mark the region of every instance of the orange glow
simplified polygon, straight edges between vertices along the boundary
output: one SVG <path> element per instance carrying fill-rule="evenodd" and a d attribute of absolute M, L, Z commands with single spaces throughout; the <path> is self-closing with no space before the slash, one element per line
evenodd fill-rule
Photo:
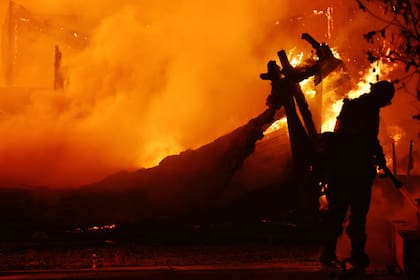
<path fill-rule="evenodd" d="M 285 16 L 289 9 L 282 3 L 257 3 L 253 1 L 212 1 L 205 4 L 188 1 L 82 1 L 22 0 L 16 2 L 13 20 L 15 34 L 9 58 L 13 58 L 14 73 L 13 82 L 8 85 L 4 79 L 4 62 L 2 66 L 0 96 L 0 131 L 3 136 L 0 146 L 0 185 L 17 184 L 71 186 L 92 182 L 119 170 L 155 166 L 165 156 L 196 148 L 234 129 L 262 111 L 267 87 L 259 78 L 269 53 L 279 46 L 261 31 L 272 32 L 276 20 Z M 60 46 L 66 87 L 59 92 L 52 89 L 55 44 Z M 4 23 L 8 10 L 8 1 L 0 1 L 0 22 Z M 2 36 L 10 34 L 3 27 Z M 281 33 L 276 38 L 283 39 Z"/>
<path fill-rule="evenodd" d="M 388 129 L 391 135 L 390 136 L 395 144 L 398 144 L 403 137 L 405 136 L 405 132 L 400 128 L 402 127 L 396 126 L 389 126 Z"/>
<path fill-rule="evenodd" d="M 286 117 L 284 117 L 274 122 L 273 123 L 273 124 L 264 131 L 264 135 L 266 135 L 278 130 L 287 128 L 287 121 Z"/>
<path fill-rule="evenodd" d="M 365 93 L 368 93 L 370 90 L 370 83 L 375 83 L 378 77 L 381 77 L 381 79 L 386 79 L 389 73 L 392 71 L 393 67 L 392 65 L 384 64 L 379 62 L 369 66 L 371 67 L 365 72 L 360 80 L 356 85 L 356 87 L 345 94 L 345 97 L 352 98 L 356 98 Z M 342 98 L 332 102 L 329 108 L 325 111 L 323 116 L 322 131 L 333 131 L 335 124 L 336 118 L 338 114 L 341 109 L 342 103 Z"/>
<path fill-rule="evenodd" d="M 307 53 L 307 43 L 300 39 L 301 32 L 307 32 L 322 40 L 328 37 L 323 35 L 333 30 L 327 25 L 325 15 L 320 15 L 321 20 L 311 18 L 305 30 L 300 30 L 303 6 L 311 17 L 313 9 L 324 10 L 331 6 L 297 1 L 256 1 L 252 0 L 214 1 L 168 1 L 100 0 L 87 1 L 19 0 L 16 5 L 10 26 L 2 25 L 2 49 L 0 81 L 0 185 L 45 185 L 59 187 L 75 187 L 95 181 L 120 170 L 131 170 L 155 166 L 166 156 L 197 148 L 234 129 L 265 110 L 265 99 L 270 90 L 268 82 L 259 80 L 259 74 L 265 71 L 266 61 L 274 59 L 277 50 L 295 47 L 294 52 L 300 56 L 299 64 Z M 62 52 L 62 65 L 59 72 L 63 75 L 64 89 L 53 91 L 54 69 L 54 49 L 57 44 Z M 310 79 L 301 83 L 312 109 L 317 107 L 313 102 L 316 92 Z M 6 23 L 9 1 L 0 1 L 0 23 Z M 323 130 L 329 129 L 326 119 L 335 118 L 334 112 L 330 115 L 324 112 Z M 336 36 L 337 47 L 348 45 L 348 39 Z M 339 16 L 344 10 L 334 9 L 334 16 Z M 6 67 L 14 68 L 8 78 Z M 334 30 L 338 30 L 339 24 L 334 21 Z M 284 127 L 285 119 L 276 124 Z"/>
<path fill-rule="evenodd" d="M 112 224 L 111 225 L 97 226 L 92 226 L 87 228 L 87 231 L 97 231 L 112 230 L 118 227 L 116 226 L 118 225 Z"/>
<path fill-rule="evenodd" d="M 325 193 L 326 189 L 324 188 L 327 186 L 322 186 L 321 193 L 322 193 L 319 198 L 319 208 L 322 212 L 322 210 L 327 210 L 328 206 L 328 202 L 327 197 Z"/>
<path fill-rule="evenodd" d="M 376 82 L 378 76 L 383 77 L 387 77 L 394 67 L 392 65 L 384 64 L 379 62 L 369 66 L 371 67 L 362 76 L 360 80 L 353 89 L 346 93 L 340 98 L 335 97 L 336 88 L 330 88 L 327 91 L 323 90 L 322 97 L 328 102 L 323 102 L 324 109 L 322 113 L 322 123 L 321 130 L 322 132 L 329 131 L 333 131 L 337 115 L 341 109 L 342 103 L 342 99 L 345 97 L 352 98 L 356 98 L 361 95 L 370 91 L 370 83 Z M 299 83 L 309 102 L 313 101 L 317 93 L 316 87 L 313 82 L 313 78 L 311 77 Z M 305 54 L 301 53 L 295 55 L 292 49 L 289 53 L 289 58 L 293 66 L 297 66 L 302 63 L 304 55 Z M 323 84 L 333 84 L 335 79 L 343 73 L 333 73 L 332 75 L 324 78 Z M 266 132 L 267 134 L 281 128 L 285 127 L 275 122 Z M 335 57 L 341 58 L 339 53 L 336 49 L 332 48 Z M 312 104 L 313 107 L 319 106 L 319 104 Z M 284 119 L 281 123 L 285 123 Z M 398 137 L 396 133 L 394 137 Z"/>

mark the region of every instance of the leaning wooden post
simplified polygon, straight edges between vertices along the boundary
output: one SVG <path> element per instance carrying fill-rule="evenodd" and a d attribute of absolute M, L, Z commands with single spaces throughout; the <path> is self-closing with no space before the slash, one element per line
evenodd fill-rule
<path fill-rule="evenodd" d="M 293 159 L 296 172 L 296 180 L 298 196 L 298 211 L 300 222 L 309 226 L 315 225 L 318 220 L 319 203 L 318 199 L 316 182 L 313 175 L 312 169 L 314 149 L 313 145 L 313 141 L 317 134 L 310 110 L 298 81 L 288 77 L 283 78 L 288 82 L 287 92 L 288 102 L 284 103 L 286 114 Z M 280 51 L 278 55 L 283 68 L 291 69 L 292 67 L 284 51 Z M 295 101 L 301 114 L 304 124 L 301 122 L 296 110 Z"/>

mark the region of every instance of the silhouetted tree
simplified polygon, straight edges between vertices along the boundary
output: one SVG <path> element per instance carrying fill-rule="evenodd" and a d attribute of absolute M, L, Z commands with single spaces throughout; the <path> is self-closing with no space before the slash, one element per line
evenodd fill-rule
<path fill-rule="evenodd" d="M 407 74 L 404 78 L 417 78 L 417 99 L 420 100 L 420 5 L 420 0 L 356 0 L 361 10 L 378 20 L 384 23 L 379 29 L 371 30 L 364 34 L 365 40 L 373 45 L 367 52 L 368 58 L 371 63 L 378 60 L 383 59 L 392 62 L 396 62 L 404 67 Z M 416 116 L 420 120 L 420 115 Z"/>

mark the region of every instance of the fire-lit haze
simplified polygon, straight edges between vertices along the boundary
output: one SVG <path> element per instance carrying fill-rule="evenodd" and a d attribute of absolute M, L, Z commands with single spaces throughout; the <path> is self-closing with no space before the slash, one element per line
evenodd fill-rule
<path fill-rule="evenodd" d="M 213 1 L 135 1 L 23 0 L 15 2 L 11 20 L 9 4 L 5 0 L 0 3 L 0 21 L 4 22 L 2 40 L 0 115 L 0 185 L 24 184 L 68 187 L 88 183 L 123 169 L 135 169 L 154 166 L 166 156 L 201 146 L 245 123 L 265 109 L 265 99 L 270 90 L 268 81 L 259 80 L 259 74 L 266 71 L 266 61 L 276 59 L 277 50 L 297 48 L 309 53 L 312 48 L 300 38 L 301 32 L 308 32 L 321 41 L 330 41 L 340 53 L 340 46 L 344 46 L 342 57 L 354 73 L 366 71 L 363 49 L 362 28 L 367 22 L 353 1 L 315 1 L 308 5 L 306 1 L 257 1 L 251 0 Z M 60 70 L 65 87 L 54 90 L 54 49 L 57 44 L 62 54 Z M 411 121 L 410 112 L 404 109 L 404 115 L 389 126 L 398 127 Z M 412 103 L 409 93 L 402 92 L 395 102 L 398 107 Z M 327 8 L 334 6 L 334 26 L 326 15 Z M 6 23 L 6 17 L 11 22 L 18 22 L 13 30 Z M 349 46 L 349 39 L 361 43 Z M 406 128 L 394 129 L 409 134 Z"/>

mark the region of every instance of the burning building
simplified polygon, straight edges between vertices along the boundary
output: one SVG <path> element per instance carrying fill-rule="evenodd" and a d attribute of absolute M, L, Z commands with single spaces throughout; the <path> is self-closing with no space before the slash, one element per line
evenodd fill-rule
<path fill-rule="evenodd" d="M 4 147 L 6 158 L 10 158 L 9 166 L 25 166 L 29 163 L 19 151 L 24 150 L 36 163 L 23 169 L 41 168 L 36 172 L 27 175 L 9 169 L 2 177 L 25 184 L 37 185 L 74 186 L 91 182 L 118 170 L 155 166 L 165 156 L 200 146 L 244 123 L 253 116 L 264 110 L 264 96 L 269 90 L 258 78 L 258 73 L 263 72 L 265 64 L 281 48 L 288 50 L 288 56 L 301 62 L 310 55 L 311 47 L 298 37 L 303 32 L 308 32 L 320 41 L 329 43 L 339 53 L 346 65 L 350 79 L 339 77 L 335 82 L 326 81 L 314 88 L 309 80 L 303 87 L 306 93 L 323 92 L 314 99 L 307 97 L 319 128 L 327 129 L 326 119 L 334 119 L 334 111 L 321 122 L 321 111 L 330 110 L 330 104 L 339 99 L 360 79 L 364 85 L 380 76 L 387 77 L 368 64 L 360 50 L 352 50 L 353 45 L 343 43 L 347 29 L 355 33 L 352 22 L 357 22 L 357 28 L 365 20 L 357 15 L 357 7 L 342 2 L 332 3 L 322 1 L 299 12 L 289 3 L 267 11 L 274 4 L 242 4 L 232 12 L 218 9 L 216 3 L 210 7 L 218 17 L 198 17 L 200 7 L 184 5 L 162 9 L 154 5 L 141 8 L 129 2 L 125 4 L 103 4 L 89 15 L 88 8 L 75 8 L 70 4 L 56 5 L 29 1 L 3 3 L 4 22 L 2 46 L 3 92 L 4 132 L 10 127 L 22 127 L 10 133 L 13 144 Z M 67 89 L 60 94 L 53 93 L 54 80 L 65 82 Z M 408 112 L 406 119 L 387 126 L 394 131 L 404 124 L 412 123 Z M 400 139 L 401 145 L 416 137 L 413 132 Z M 398 158 L 404 160 L 407 148 L 401 147 Z M 292 30 L 294 35 L 286 35 L 283 30 Z M 246 82 L 238 83 L 229 81 L 233 78 Z M 360 87 L 355 93 L 365 92 L 366 88 Z M 319 107 L 320 95 L 326 103 Z M 117 138 L 112 136 L 114 131 L 119 131 Z M 327 94 L 333 90 L 336 94 L 332 97 Z M 174 102 L 178 103 L 177 110 L 172 107 Z M 261 10 L 265 16 L 258 16 Z"/>
<path fill-rule="evenodd" d="M 362 28 L 371 22 L 359 14 L 357 4 L 346 1 L 320 1 L 302 6 L 300 1 L 213 1 L 203 4 L 184 1 L 173 3 L 169 1 L 90 1 L 77 6 L 74 1 L 37 1 L 23 0 L 18 3 L 13 1 L 0 6 L 5 16 L 2 40 L 3 87 L 0 92 L 0 127 L 3 137 L 0 147 L 0 185 L 6 187 L 44 186 L 65 192 L 63 205 L 77 213 L 73 216 L 108 222 L 141 218 L 205 206 L 209 208 L 221 200 L 289 182 L 291 153 L 284 119 L 276 115 L 279 120 L 267 130 L 255 129 L 251 144 L 241 137 L 243 131 L 262 118 L 260 114 L 266 110 L 265 99 L 270 89 L 259 77 L 266 65 L 280 49 L 285 49 L 292 64 L 302 64 L 313 59 L 312 48 L 299 37 L 301 33 L 306 32 L 329 44 L 346 66 L 344 72 L 334 73 L 317 85 L 310 79 L 301 82 L 301 86 L 313 113 L 317 132 L 330 130 L 340 105 L 340 99 L 347 94 L 353 97 L 368 91 L 369 83 L 379 79 L 396 79 L 392 65 L 370 64 L 364 60 Z M 396 174 L 405 172 L 411 158 L 418 158 L 416 147 L 408 154 L 409 139 L 417 139 L 417 129 L 411 118 L 415 113 L 414 97 L 400 90 L 395 97 L 393 108 L 384 112 L 382 141 L 390 162 L 396 163 Z M 58 207 L 56 195 L 47 199 L 48 207 L 37 212 L 41 218 L 49 207 Z M 243 147 L 243 154 L 232 154 L 235 148 Z M 415 163 L 410 175 L 416 175 L 418 171 Z"/>

